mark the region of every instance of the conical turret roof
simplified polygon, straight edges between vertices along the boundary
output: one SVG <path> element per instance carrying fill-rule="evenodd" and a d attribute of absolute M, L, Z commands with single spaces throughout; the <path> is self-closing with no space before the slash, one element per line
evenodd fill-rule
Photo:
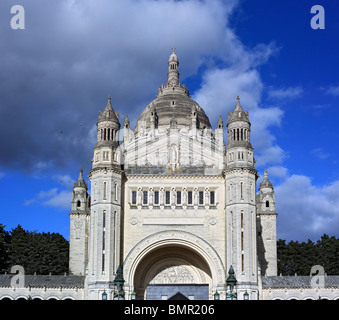
<path fill-rule="evenodd" d="M 238 95 L 237 99 L 237 103 L 233 112 L 229 112 L 229 116 L 228 123 L 230 123 L 234 121 L 242 121 L 249 122 L 248 112 L 245 112 L 240 104 L 240 98 Z"/>
<path fill-rule="evenodd" d="M 81 187 L 86 189 L 87 191 L 87 185 L 84 180 L 83 175 L 83 170 L 81 166 L 80 169 L 78 180 L 75 182 L 74 187 L 74 188 L 77 187 Z"/>
<path fill-rule="evenodd" d="M 114 110 L 111 104 L 111 98 L 109 95 L 108 99 L 107 104 L 103 112 L 99 112 L 99 122 L 102 121 L 111 121 L 115 122 L 119 124 L 119 121 L 117 115 Z"/>
<path fill-rule="evenodd" d="M 267 168 L 265 168 L 264 175 L 264 177 L 262 181 L 259 185 L 260 190 L 262 188 L 272 188 L 273 190 L 273 185 L 270 181 L 267 174 Z"/>

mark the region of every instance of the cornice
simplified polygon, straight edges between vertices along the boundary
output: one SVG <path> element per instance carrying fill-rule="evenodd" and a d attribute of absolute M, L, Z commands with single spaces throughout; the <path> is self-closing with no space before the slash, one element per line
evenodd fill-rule
<path fill-rule="evenodd" d="M 208 179 L 224 179 L 224 177 L 221 173 L 221 175 L 190 175 L 174 174 L 162 175 L 142 174 L 126 174 L 126 177 L 129 178 L 148 179 L 160 179 L 169 179 L 167 178 L 176 179 L 199 179 L 203 178 Z"/>
<path fill-rule="evenodd" d="M 89 173 L 88 178 L 91 178 L 93 174 L 102 173 L 106 174 L 109 173 L 116 173 L 122 175 L 124 174 L 124 171 L 121 169 L 117 167 L 103 167 L 99 166 L 101 167 L 97 167 L 90 170 L 90 175 Z"/>
<path fill-rule="evenodd" d="M 231 168 L 226 168 L 224 171 L 225 175 L 227 175 L 233 172 L 246 172 L 254 174 L 258 177 L 258 172 L 255 168 L 243 167 L 235 167 Z"/>

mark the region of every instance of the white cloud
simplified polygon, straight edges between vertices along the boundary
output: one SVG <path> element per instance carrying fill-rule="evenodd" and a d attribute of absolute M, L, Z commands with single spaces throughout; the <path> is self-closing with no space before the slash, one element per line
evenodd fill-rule
<path fill-rule="evenodd" d="M 256 70 L 250 70 L 239 72 L 233 69 L 213 69 L 206 72 L 203 78 L 202 88 L 193 95 L 193 99 L 199 103 L 210 117 L 212 124 L 215 122 L 215 126 L 220 114 L 228 116 L 228 112 L 233 110 L 236 104 L 236 97 L 239 95 L 241 99 L 241 103 L 244 107 L 244 109 L 248 108 L 255 109 L 259 102 L 263 86 L 259 74 Z"/>
<path fill-rule="evenodd" d="M 326 90 L 326 92 L 327 94 L 337 96 L 339 95 L 339 86 L 332 86 L 330 87 Z"/>
<path fill-rule="evenodd" d="M 44 206 L 55 207 L 61 209 L 70 209 L 71 202 L 72 196 L 72 192 L 67 190 L 60 190 L 57 188 L 52 188 L 52 189 L 45 191 L 41 191 L 34 197 L 24 202 L 24 206 L 29 206 L 33 204 L 43 205 Z"/>
<path fill-rule="evenodd" d="M 286 167 L 280 166 L 270 166 L 268 169 L 268 173 L 269 177 L 284 179 L 287 177 L 288 173 L 288 169 Z"/>
<path fill-rule="evenodd" d="M 62 209 L 70 209 L 72 196 L 72 192 L 64 190 L 63 190 L 56 192 L 54 195 L 49 198 L 45 199 L 45 201 L 43 201 L 43 205 L 54 207 Z"/>
<path fill-rule="evenodd" d="M 270 107 L 268 108 L 256 108 L 250 116 L 252 124 L 252 144 L 255 150 L 256 162 L 257 167 L 263 166 L 268 164 L 273 165 L 280 165 L 287 156 L 287 152 L 282 149 L 276 142 L 276 138 L 274 136 L 270 131 L 270 126 L 280 126 L 282 118 L 284 114 L 280 108 L 276 107 Z"/>
<path fill-rule="evenodd" d="M 317 240 L 325 233 L 336 236 L 339 228 L 339 181 L 335 181 L 327 186 L 319 186 L 313 185 L 309 177 L 301 175 L 293 175 L 286 178 L 279 186 L 275 187 L 276 199 L 276 209 L 279 215 L 277 221 L 278 237 L 283 239 L 296 240 L 300 239 L 304 241 L 308 239 Z"/>
<path fill-rule="evenodd" d="M 290 87 L 286 88 L 274 89 L 271 88 L 268 93 L 268 96 L 273 99 L 280 99 L 293 98 L 300 97 L 304 91 L 304 89 L 303 88 L 299 86 L 300 87 Z"/>
<path fill-rule="evenodd" d="M 321 148 L 316 148 L 314 149 L 310 152 L 318 158 L 322 160 L 326 159 L 330 157 L 330 154 L 326 152 Z"/>
<path fill-rule="evenodd" d="M 272 126 L 279 126 L 284 113 L 280 108 L 276 107 L 263 108 L 259 107 L 263 88 L 263 84 L 260 78 L 258 71 L 253 69 L 240 72 L 236 70 L 224 68 L 226 69 L 214 69 L 207 72 L 204 76 L 204 80 L 201 89 L 196 92 L 193 97 L 205 110 L 210 117 L 211 125 L 215 125 L 220 114 L 224 117 L 224 121 L 227 122 L 228 111 L 233 111 L 236 104 L 236 98 L 238 94 L 241 98 L 240 102 L 245 111 L 249 110 L 249 115 L 252 126 L 251 141 L 256 153 L 257 166 L 262 166 L 269 163 L 276 165 L 281 163 L 287 156 L 286 152 L 282 148 L 276 144 L 275 138 L 268 129 Z"/>

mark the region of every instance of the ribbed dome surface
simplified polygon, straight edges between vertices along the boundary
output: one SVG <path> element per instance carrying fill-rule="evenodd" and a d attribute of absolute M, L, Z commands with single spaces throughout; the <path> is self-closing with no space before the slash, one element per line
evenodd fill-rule
<path fill-rule="evenodd" d="M 202 108 L 193 100 L 183 94 L 177 93 L 179 94 L 169 94 L 163 95 L 155 99 L 144 109 L 139 118 L 135 131 L 136 133 L 138 130 L 138 126 L 142 126 L 146 129 L 150 128 L 152 109 L 155 114 L 157 127 L 159 128 L 164 127 L 170 127 L 171 122 L 175 122 L 178 128 L 191 126 L 192 110 L 196 112 L 197 120 L 197 127 L 202 129 L 205 128 L 211 128 L 209 119 Z"/>

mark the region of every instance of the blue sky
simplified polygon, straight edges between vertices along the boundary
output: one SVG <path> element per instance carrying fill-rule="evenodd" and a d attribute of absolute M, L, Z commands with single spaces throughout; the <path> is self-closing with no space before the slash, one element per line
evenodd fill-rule
<path fill-rule="evenodd" d="M 265 165 L 276 192 L 278 238 L 303 241 L 319 239 L 323 233 L 339 237 L 339 186 L 338 151 L 339 129 L 337 124 L 339 95 L 338 65 L 339 7 L 336 0 L 321 1 L 309 0 L 291 1 L 246 0 L 174 1 L 133 0 L 115 1 L 65 0 L 53 1 L 30 0 L 2 0 L 0 4 L 0 193 L 1 204 L 0 221 L 9 230 L 20 224 L 27 230 L 58 232 L 68 238 L 71 191 L 81 165 L 86 176 L 90 169 L 98 112 L 104 109 L 108 95 L 112 95 L 112 104 L 122 123 L 127 113 L 132 127 L 144 107 L 156 96 L 158 87 L 167 80 L 167 60 L 174 45 L 180 61 L 180 80 L 189 87 L 191 95 L 204 109 L 215 129 L 220 113 L 226 124 L 228 112 L 234 109 L 237 94 L 244 109 L 249 111 L 252 124 L 252 144 L 255 149 L 256 167 L 262 178 Z M 25 30 L 14 30 L 10 28 L 11 8 L 16 3 L 25 8 Z M 309 24 L 313 16 L 310 12 L 313 5 L 322 5 L 325 10 L 325 30 L 313 30 Z"/>

